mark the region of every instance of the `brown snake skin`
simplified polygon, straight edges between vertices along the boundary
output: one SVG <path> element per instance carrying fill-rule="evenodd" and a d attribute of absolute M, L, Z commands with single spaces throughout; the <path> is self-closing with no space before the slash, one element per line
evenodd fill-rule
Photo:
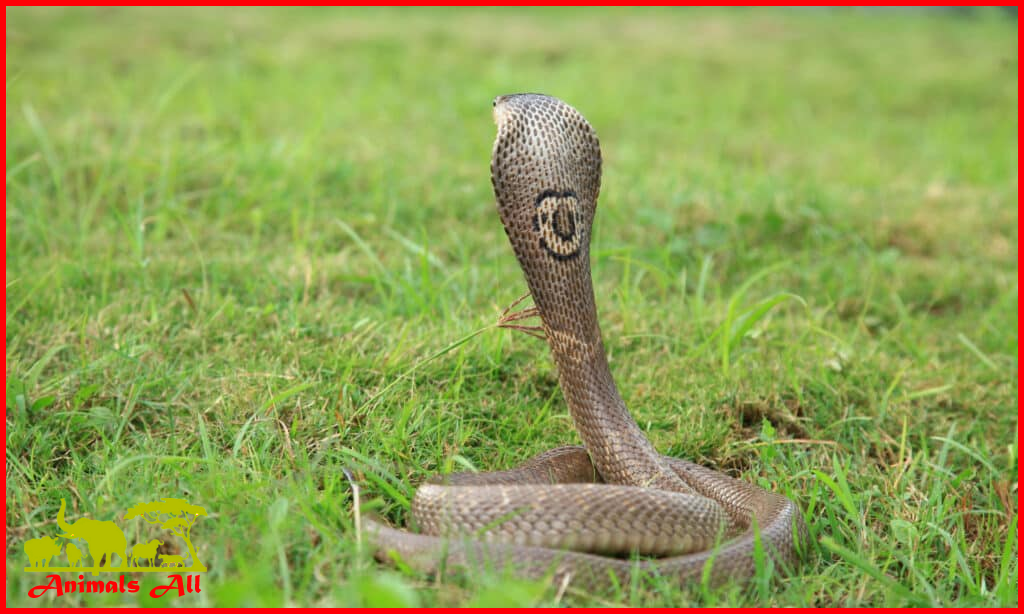
<path fill-rule="evenodd" d="M 785 570 L 795 569 L 807 531 L 800 509 L 787 498 L 690 462 L 660 455 L 638 427 L 621 398 L 608 366 L 596 313 L 589 258 L 589 242 L 601 180 L 601 152 L 595 131 L 578 111 L 556 98 L 534 94 L 498 96 L 493 105 L 498 130 L 490 166 L 499 215 L 524 273 L 557 367 L 561 388 L 584 446 L 553 449 L 510 471 L 439 475 L 417 490 L 411 513 L 422 534 L 407 533 L 368 519 L 367 531 L 382 561 L 393 551 L 412 566 L 430 571 L 441 566 L 471 568 L 512 564 L 518 574 L 536 578 L 552 573 L 557 580 L 593 588 L 611 585 L 612 577 L 624 587 L 635 570 L 672 579 L 680 583 L 707 578 L 711 584 L 750 578 L 755 572 L 756 528 L 765 554 Z M 630 553 L 659 558 L 628 559 Z"/>

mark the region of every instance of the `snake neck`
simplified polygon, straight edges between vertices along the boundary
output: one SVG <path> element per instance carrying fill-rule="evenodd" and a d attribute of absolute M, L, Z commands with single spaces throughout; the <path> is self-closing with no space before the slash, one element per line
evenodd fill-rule
<path fill-rule="evenodd" d="M 577 430 L 604 482 L 689 491 L 676 475 L 664 466 L 660 456 L 638 425 L 626 406 L 611 373 L 598 321 L 588 258 L 581 258 L 578 267 L 560 267 L 559 284 L 555 286 L 545 283 L 551 276 L 523 268 L 536 306 L 541 317 L 547 340 L 557 367 L 560 386 Z"/>

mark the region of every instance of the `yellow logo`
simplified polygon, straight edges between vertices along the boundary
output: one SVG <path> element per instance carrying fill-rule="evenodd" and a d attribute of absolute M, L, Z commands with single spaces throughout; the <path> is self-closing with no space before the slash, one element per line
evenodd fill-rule
<path fill-rule="evenodd" d="M 49 584 L 32 589 L 29 596 L 38 597 L 49 589 L 56 589 L 59 595 L 65 592 L 137 592 L 139 585 L 137 580 L 125 583 L 123 574 L 119 581 L 102 582 L 86 581 L 84 575 L 79 575 L 80 582 L 62 582 L 55 572 L 101 573 L 112 572 L 177 573 L 171 586 L 158 589 L 179 589 L 179 594 L 186 592 L 199 592 L 199 577 L 188 576 L 184 581 L 180 574 L 207 571 L 191 541 L 191 531 L 198 519 L 208 515 L 204 508 L 176 498 L 163 498 L 157 501 L 138 503 L 124 512 L 123 520 L 138 519 L 158 527 L 164 532 L 163 539 L 154 539 L 130 546 L 122 528 L 116 522 L 82 518 L 70 523 L 65 519 L 66 503 L 62 498 L 56 521 L 62 533 L 28 540 L 23 547 L 29 561 L 25 571 L 52 574 Z M 173 554 L 182 550 L 174 545 L 173 537 L 179 538 L 188 554 Z M 50 565 L 63 552 L 67 565 Z M 151 595 L 157 597 L 167 592 L 159 593 L 155 588 Z"/>

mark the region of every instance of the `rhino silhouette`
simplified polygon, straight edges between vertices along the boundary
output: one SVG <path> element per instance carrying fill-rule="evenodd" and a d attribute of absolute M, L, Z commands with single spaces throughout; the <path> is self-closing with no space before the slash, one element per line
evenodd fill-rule
<path fill-rule="evenodd" d="M 49 567 L 49 562 L 51 558 L 60 554 L 62 547 L 62 543 L 51 537 L 42 537 L 26 541 L 24 545 L 24 550 L 29 557 L 30 567 L 43 569 Z"/>

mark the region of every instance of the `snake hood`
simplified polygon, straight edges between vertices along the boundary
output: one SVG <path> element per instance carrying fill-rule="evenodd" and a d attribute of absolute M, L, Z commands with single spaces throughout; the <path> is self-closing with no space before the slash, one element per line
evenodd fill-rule
<path fill-rule="evenodd" d="M 502 221 L 509 233 L 518 256 L 517 239 L 537 243 L 557 260 L 568 261 L 586 254 L 589 243 L 589 230 L 594 217 L 601 179 L 601 152 L 597 134 L 580 112 L 556 98 L 539 94 L 514 94 L 495 97 L 493 112 L 497 133 L 492 153 L 491 176 Z M 512 236 L 516 229 L 534 233 L 527 237 Z M 533 236 L 540 230 L 542 240 L 537 242 Z"/>
<path fill-rule="evenodd" d="M 521 266 L 527 271 L 536 270 L 549 273 L 526 279 L 548 329 L 574 329 L 582 320 L 550 304 L 549 297 L 561 304 L 563 296 L 570 295 L 582 300 L 584 309 L 593 309 L 593 293 L 590 274 L 589 244 L 601 179 L 601 152 L 596 132 L 576 109 L 556 98 L 540 94 L 514 94 L 495 97 L 493 113 L 497 129 L 491 160 L 491 177 L 500 218 Z M 587 337 L 598 331 L 587 330 Z"/>

